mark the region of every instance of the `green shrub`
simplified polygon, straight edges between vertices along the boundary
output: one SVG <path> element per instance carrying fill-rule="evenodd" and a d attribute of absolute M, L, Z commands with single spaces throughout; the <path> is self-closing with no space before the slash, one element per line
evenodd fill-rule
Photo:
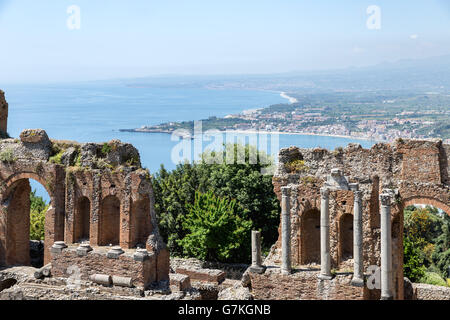
<path fill-rule="evenodd" d="M 308 170 L 308 168 L 305 164 L 304 160 L 298 160 L 298 159 L 286 163 L 285 166 L 286 169 L 288 173 L 298 173 L 303 172 Z"/>
<path fill-rule="evenodd" d="M 95 164 L 98 169 L 113 169 L 114 167 L 104 159 L 102 158 L 98 158 L 96 157 L 92 160 L 94 160 Z"/>
<path fill-rule="evenodd" d="M 203 260 L 212 261 L 228 261 L 232 262 L 245 261 L 249 259 L 247 250 L 242 250 L 250 241 L 250 235 L 252 223 L 239 217 L 236 211 L 236 201 L 217 197 L 212 192 L 204 193 L 196 192 L 194 204 L 189 206 L 189 212 L 186 216 L 182 216 L 182 221 L 183 227 L 189 232 L 186 236 L 178 241 L 186 255 Z"/>
<path fill-rule="evenodd" d="M 75 166 L 77 167 L 81 167 L 81 152 L 78 152 L 78 153 L 75 160 Z"/>
<path fill-rule="evenodd" d="M 36 196 L 36 191 L 35 190 L 30 193 L 30 240 L 44 240 L 45 232 L 45 214 L 49 207 L 42 197 Z"/>
<path fill-rule="evenodd" d="M 8 163 L 10 163 L 14 162 L 18 159 L 14 157 L 13 149 L 9 148 L 5 148 L 1 153 L 0 151 L 0 161 Z"/>
<path fill-rule="evenodd" d="M 112 151 L 112 146 L 110 144 L 106 143 L 104 143 L 102 147 L 101 152 L 104 155 L 106 155 Z"/>
<path fill-rule="evenodd" d="M 419 281 L 421 283 L 440 286 L 447 286 L 447 284 L 445 280 L 437 273 L 433 272 L 425 272 L 424 276 L 421 277 Z"/>
<path fill-rule="evenodd" d="M 49 158 L 49 162 L 56 164 L 61 164 L 62 162 L 62 160 L 61 160 L 63 153 L 64 155 L 64 150 L 59 151 L 57 154 L 56 154 L 52 156 Z"/>
<path fill-rule="evenodd" d="M 442 214 L 435 208 L 428 206 L 425 208 L 420 208 L 413 206 L 408 206 L 404 212 L 404 274 L 413 281 L 418 281 L 425 276 L 425 271 L 438 274 L 444 279 L 450 277 L 449 267 L 450 265 L 450 218 L 447 214 Z"/>
<path fill-rule="evenodd" d="M 166 242 L 172 255 L 177 256 L 183 256 L 183 250 L 177 241 L 185 236 L 188 232 L 183 228 L 181 217 L 189 213 L 188 206 L 194 204 L 196 191 L 203 193 L 210 191 L 219 198 L 233 198 L 236 202 L 236 211 L 241 219 L 252 221 L 254 229 L 262 232 L 262 251 L 266 253 L 278 238 L 278 232 L 280 204 L 273 190 L 272 176 L 268 174 L 261 174 L 262 170 L 271 165 L 271 158 L 260 151 L 257 163 L 227 164 L 227 162 L 211 164 L 207 159 L 214 156 L 213 152 L 207 151 L 202 156 L 203 162 L 178 164 L 175 170 L 167 171 L 162 165 L 160 170 L 153 175 L 152 182 L 155 198 L 155 209 L 158 219 L 161 234 Z M 245 158 L 249 160 L 249 154 L 253 152 L 249 146 L 245 146 Z M 238 147 L 225 149 L 225 159 L 228 152 L 237 153 Z M 250 247 L 243 247 L 242 251 L 248 250 L 244 256 L 250 256 Z"/>
<path fill-rule="evenodd" d="M 426 271 L 426 267 L 424 265 L 424 258 L 422 253 L 420 249 L 420 242 L 413 239 L 409 237 L 405 233 L 404 240 L 404 276 L 411 280 L 411 281 L 416 282 L 422 277 L 423 277 Z"/>

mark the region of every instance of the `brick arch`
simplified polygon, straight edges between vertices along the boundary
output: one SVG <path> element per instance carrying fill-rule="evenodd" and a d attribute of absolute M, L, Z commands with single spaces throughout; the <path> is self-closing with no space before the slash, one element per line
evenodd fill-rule
<path fill-rule="evenodd" d="M 349 258 L 353 258 L 353 213 L 344 213 L 339 216 L 338 220 L 339 226 L 339 244 L 338 248 L 339 252 L 339 261 L 341 262 Z"/>
<path fill-rule="evenodd" d="M 75 207 L 73 220 L 74 220 L 73 232 L 74 234 L 73 238 L 73 242 L 79 242 L 83 240 L 90 240 L 91 203 L 90 199 L 86 196 L 82 196 L 77 198 L 75 202 Z"/>
<path fill-rule="evenodd" d="M 300 240 L 301 252 L 301 263 L 304 264 L 315 263 L 320 264 L 320 210 L 316 208 L 311 208 L 302 212 L 300 217 L 301 221 L 300 228 L 300 234 L 301 242 Z"/>
<path fill-rule="evenodd" d="M 0 260 L 0 264 L 13 265 L 29 265 L 30 261 L 29 250 L 29 244 L 30 232 L 29 228 L 30 218 L 30 206 L 29 195 L 31 190 L 28 179 L 32 179 L 40 183 L 46 190 L 50 198 L 50 204 L 49 208 L 45 214 L 44 259 L 44 263 L 50 262 L 50 253 L 49 249 L 55 240 L 60 240 L 64 227 L 60 222 L 64 219 L 58 216 L 64 215 L 64 205 L 55 201 L 55 194 L 48 186 L 44 177 L 34 172 L 23 171 L 12 174 L 7 179 L 3 180 L 3 185 L 1 193 L 1 209 L 0 216 L 4 222 L 0 229 L 0 245 L 1 249 Z M 48 175 L 48 177 L 52 177 L 53 181 L 56 181 L 56 176 Z"/>
<path fill-rule="evenodd" d="M 20 173 L 15 173 L 10 176 L 6 179 L 4 180 L 3 197 L 4 198 L 8 196 L 11 190 L 11 187 L 17 182 L 24 179 L 32 179 L 38 182 L 44 187 L 46 191 L 49 195 L 52 202 L 53 202 L 54 194 L 52 190 L 50 190 L 48 186 L 45 178 L 39 175 L 34 172 L 18 172 Z"/>
<path fill-rule="evenodd" d="M 120 245 L 121 223 L 121 219 L 122 203 L 119 197 L 115 195 L 111 194 L 104 197 L 101 201 L 100 213 L 99 226 L 99 245 L 109 245 L 107 244 Z"/>
<path fill-rule="evenodd" d="M 145 245 L 148 236 L 152 231 L 151 206 L 150 195 L 146 194 L 147 195 L 141 195 L 138 200 L 131 202 L 130 233 L 132 235 L 131 244 L 129 244 L 133 247 L 137 244 L 141 244 Z"/>
<path fill-rule="evenodd" d="M 431 197 L 421 196 L 414 196 L 403 200 L 403 207 L 405 208 L 410 205 L 414 205 L 421 204 L 430 205 L 442 210 L 449 215 L 450 215 L 450 205 L 446 204 L 439 200 Z"/>

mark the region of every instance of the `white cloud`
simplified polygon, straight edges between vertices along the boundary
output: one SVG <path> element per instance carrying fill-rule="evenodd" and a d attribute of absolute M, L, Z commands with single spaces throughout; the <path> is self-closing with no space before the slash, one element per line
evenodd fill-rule
<path fill-rule="evenodd" d="M 408 37 L 413 40 L 414 40 L 418 38 L 418 35 L 417 34 L 413 34 Z"/>

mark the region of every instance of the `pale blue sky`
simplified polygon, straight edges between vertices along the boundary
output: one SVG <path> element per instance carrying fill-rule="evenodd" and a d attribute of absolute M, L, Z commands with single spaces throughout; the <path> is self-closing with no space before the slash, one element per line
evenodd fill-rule
<path fill-rule="evenodd" d="M 446 0 L 307 0 L 97 0 L 0 0 L 0 83 L 48 81 L 90 80 L 165 74 L 223 74 L 268 73 L 368 65 L 408 58 L 420 58 L 450 54 L 450 1 Z M 366 26 L 368 5 L 378 5 L 381 9 L 381 30 L 369 30 Z M 69 5 L 78 5 L 81 10 L 81 30 L 69 30 L 66 25 Z"/>

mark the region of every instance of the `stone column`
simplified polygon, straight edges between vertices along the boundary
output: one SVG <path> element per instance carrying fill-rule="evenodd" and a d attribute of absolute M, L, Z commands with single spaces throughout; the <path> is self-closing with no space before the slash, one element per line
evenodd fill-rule
<path fill-rule="evenodd" d="M 252 264 L 250 268 L 250 272 L 258 273 L 259 274 L 264 273 L 265 269 L 262 265 L 261 252 L 261 232 L 259 231 L 252 231 L 251 243 L 252 247 Z"/>
<path fill-rule="evenodd" d="M 356 190 L 354 192 L 353 231 L 353 248 L 354 268 L 354 272 L 352 281 L 352 285 L 361 287 L 364 286 L 363 265 L 364 267 L 363 254 L 363 236 L 362 213 L 362 191 Z"/>
<path fill-rule="evenodd" d="M 282 274 L 291 274 L 291 242 L 290 235 L 291 231 L 290 224 L 290 195 L 291 187 L 281 187 L 282 195 L 282 199 L 281 204 L 282 214 L 282 266 L 281 268 Z"/>
<path fill-rule="evenodd" d="M 320 191 L 321 195 L 321 201 L 320 224 L 320 232 L 321 264 L 321 270 L 319 278 L 323 280 L 328 280 L 332 279 L 331 270 L 330 242 L 330 237 L 329 230 L 330 232 L 329 217 L 329 192 L 330 192 L 328 188 L 323 187 Z"/>
<path fill-rule="evenodd" d="M 390 209 L 391 198 L 390 194 L 384 193 L 380 195 L 380 200 L 381 206 L 380 211 L 381 219 L 381 300 L 393 300 L 392 285 L 392 245 L 391 222 L 391 207 Z"/>

